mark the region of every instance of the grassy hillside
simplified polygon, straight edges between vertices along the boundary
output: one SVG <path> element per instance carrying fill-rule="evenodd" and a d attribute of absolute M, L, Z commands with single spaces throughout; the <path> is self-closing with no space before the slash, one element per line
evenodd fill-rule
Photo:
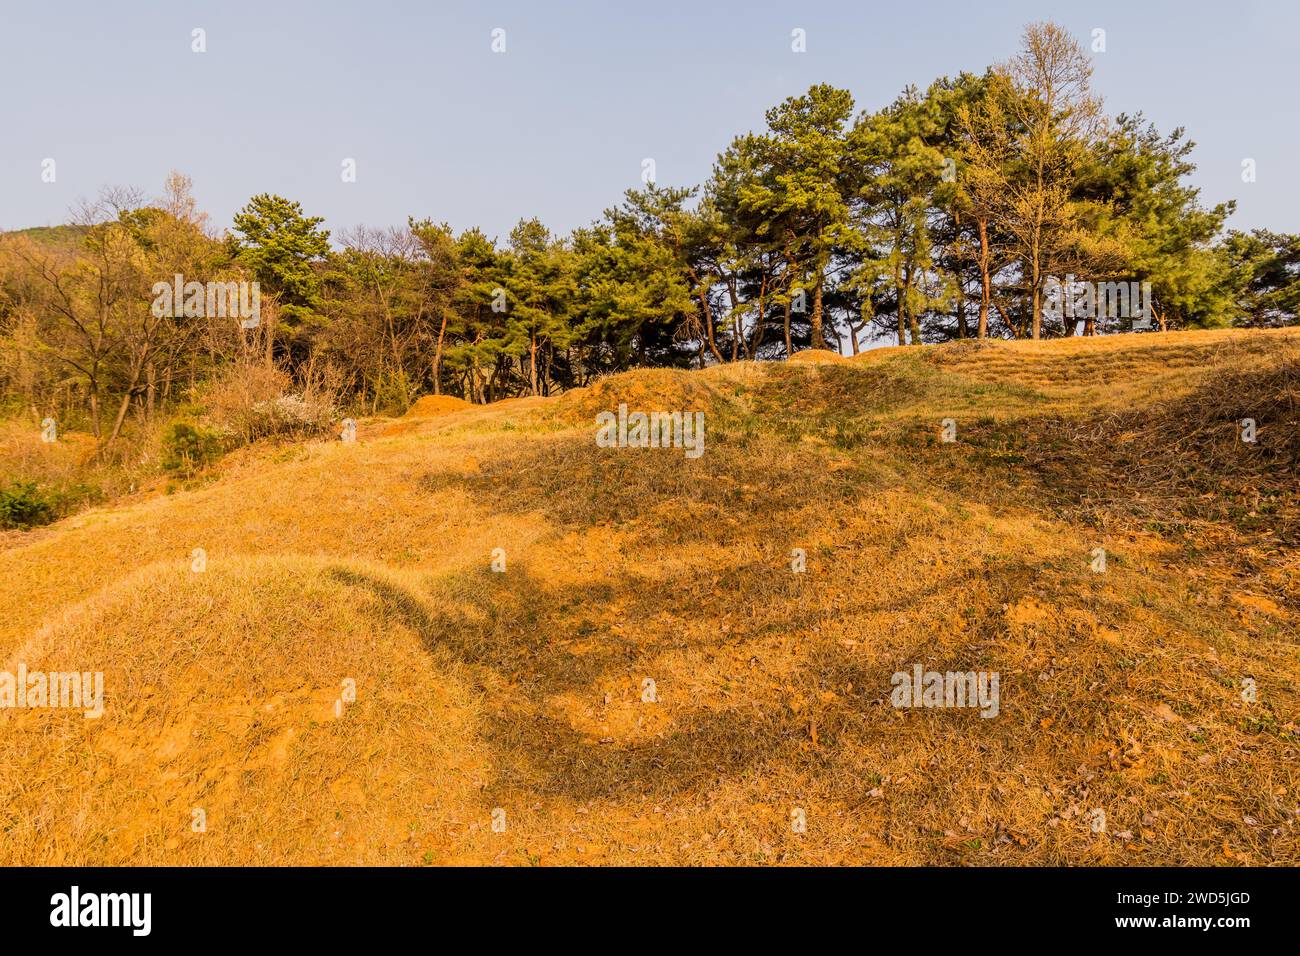
<path fill-rule="evenodd" d="M 66 224 L 53 226 L 33 227 L 10 231 L 9 235 L 24 237 L 37 244 L 60 250 L 71 250 L 80 246 L 89 229 L 85 226 Z"/>
<path fill-rule="evenodd" d="M 0 864 L 34 863 L 1201 864 L 1300 863 L 1298 459 L 1300 335 L 1287 331 L 1190 333 L 880 350 L 852 360 L 806 354 L 791 363 L 629 373 L 563 396 L 478 407 L 429 402 L 431 416 L 362 422 L 357 443 L 296 444 L 233 457 L 204 489 L 95 509 L 46 528 L 0 537 L 0 578 L 7 582 L 0 669 L 103 670 L 107 709 L 98 721 L 63 711 L 0 711 Z M 890 675 L 918 663 L 927 669 L 999 671 L 1002 710 L 991 720 L 971 711 L 892 708 Z M 596 448 L 593 416 L 625 401 L 632 410 L 705 410 L 706 452 Z M 1240 442 L 1237 421 L 1256 418 L 1258 442 Z M 356 702 L 337 705 L 345 681 L 355 681 Z M 1096 547 L 1108 552 L 1104 574 L 1089 567 Z M 940 442 L 940 421 L 951 418 L 957 441 Z M 806 573 L 791 570 L 794 548 L 806 552 Z M 806 833 L 792 832 L 793 808 L 806 814 Z M 1257 700 L 1243 700 L 1242 679 L 1256 681 Z"/>

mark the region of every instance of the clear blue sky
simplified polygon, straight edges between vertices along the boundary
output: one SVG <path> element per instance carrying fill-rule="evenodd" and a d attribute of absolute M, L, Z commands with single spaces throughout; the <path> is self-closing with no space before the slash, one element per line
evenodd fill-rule
<path fill-rule="evenodd" d="M 1013 53 L 1024 23 L 1054 18 L 1086 42 L 1096 26 L 1106 29 L 1107 52 L 1095 56 L 1095 82 L 1111 113 L 1142 110 L 1164 130 L 1184 125 L 1196 143 L 1197 181 L 1205 201 L 1240 200 L 1232 226 L 1300 231 L 1300 104 L 1295 77 L 1300 41 L 1300 2 L 1277 0 L 1055 3 L 842 0 L 804 3 L 724 2 L 427 3 L 368 0 L 157 2 L 0 0 L 0 229 L 65 222 L 70 205 L 107 184 L 137 185 L 154 196 L 173 167 L 191 176 L 200 204 L 221 228 L 251 195 L 268 190 L 298 200 L 331 227 L 402 224 L 409 213 L 503 236 L 519 217 L 538 215 L 557 232 L 588 223 L 639 181 L 642 158 L 654 158 L 660 184 L 697 184 L 735 133 L 761 127 L 764 109 L 818 81 L 850 88 L 859 107 L 878 108 L 910 83 L 924 85 L 940 75 L 980 69 Z M 191 29 L 206 29 L 207 53 L 191 53 Z M 507 53 L 491 53 L 491 30 L 505 28 Z M 357 182 L 340 182 L 343 158 L 357 160 Z M 793 28 L 807 31 L 807 53 L 790 51 Z M 1245 156 L 1257 160 L 1257 182 L 1240 181 Z M 57 182 L 41 183 L 41 161 L 57 161 Z"/>

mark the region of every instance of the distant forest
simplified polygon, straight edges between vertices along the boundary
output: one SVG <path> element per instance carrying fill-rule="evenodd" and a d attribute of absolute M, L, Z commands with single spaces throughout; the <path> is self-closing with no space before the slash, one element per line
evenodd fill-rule
<path fill-rule="evenodd" d="M 915 345 L 964 338 L 1034 338 L 1130 331 L 1131 317 L 1064 318 L 1046 307 L 1051 278 L 1151 284 L 1152 329 L 1295 324 L 1300 307 L 1300 236 L 1224 230 L 1233 203 L 1205 208 L 1188 182 L 1192 147 L 1180 128 L 1162 134 L 1138 115 L 1108 116 L 1090 86 L 1090 55 L 1054 23 L 1026 27 L 1019 51 L 1005 64 L 906 90 L 878 112 L 858 112 L 850 92 L 821 84 L 766 111 L 766 129 L 740 135 L 718 156 L 707 182 L 690 188 L 645 182 L 590 226 L 556 236 L 538 219 L 524 219 L 502 240 L 413 216 L 403 228 L 357 228 L 334 236 L 290 198 L 259 194 L 220 231 L 198 210 L 188 178 L 174 173 L 155 202 L 134 189 L 110 188 L 78 211 L 69 225 L 0 235 L 0 390 L 9 414 L 72 421 L 108 449 L 134 421 L 147 423 L 229 377 L 270 369 L 287 392 L 326 389 L 340 407 L 367 414 L 401 412 L 420 394 L 449 394 L 480 402 L 582 386 L 601 375 L 639 366 L 690 366 L 785 357 L 804 348 L 833 348 L 850 355 L 871 344 Z M 184 280 L 259 283 L 262 312 L 253 328 L 221 315 L 157 314 L 155 285 Z"/>

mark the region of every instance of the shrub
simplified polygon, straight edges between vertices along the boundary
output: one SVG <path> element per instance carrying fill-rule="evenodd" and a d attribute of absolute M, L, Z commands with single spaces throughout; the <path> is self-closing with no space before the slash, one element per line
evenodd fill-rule
<path fill-rule="evenodd" d="M 309 400 L 298 394 L 288 394 L 257 403 L 251 407 L 249 416 L 250 434 L 253 439 L 265 437 L 310 437 L 327 433 L 337 414 L 333 405 L 327 402 Z"/>
<path fill-rule="evenodd" d="M 46 524 L 54 520 L 56 516 L 55 503 L 41 491 L 34 482 L 16 482 L 6 488 L 0 489 L 0 527 L 9 528 L 23 528 Z"/>
<path fill-rule="evenodd" d="M 251 363 L 241 363 L 231 368 L 212 386 L 207 397 L 209 416 L 219 427 L 223 427 L 246 443 L 270 437 L 312 437 L 328 432 L 338 415 L 330 389 L 310 381 L 302 392 L 290 392 L 294 379 L 284 370 Z"/>
<path fill-rule="evenodd" d="M 179 473 L 184 476 L 193 475 L 197 470 L 218 459 L 223 452 L 222 437 L 219 432 L 184 422 L 175 422 L 164 431 L 162 442 L 162 466 L 165 470 Z"/>
<path fill-rule="evenodd" d="M 400 415 L 408 409 L 418 396 L 418 385 L 404 368 L 395 370 L 386 370 L 374 380 L 373 387 L 375 409 L 389 415 Z"/>

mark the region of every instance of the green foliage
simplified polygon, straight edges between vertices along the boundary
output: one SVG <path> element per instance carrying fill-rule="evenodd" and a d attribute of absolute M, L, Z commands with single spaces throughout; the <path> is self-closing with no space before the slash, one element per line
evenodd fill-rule
<path fill-rule="evenodd" d="M 715 181 L 738 180 L 733 187 L 737 209 L 760 221 L 751 227 L 754 238 L 775 240 L 792 267 L 790 287 L 807 277 L 812 295 L 810 322 L 811 345 L 815 348 L 825 348 L 823 304 L 827 270 L 836 254 L 837 243 L 847 233 L 851 176 L 846 151 L 846 126 L 854 110 L 850 92 L 819 83 L 801 97 L 791 97 L 765 113 L 769 131 L 763 136 L 740 138 L 723 161 L 723 176 Z"/>
<path fill-rule="evenodd" d="M 223 452 L 222 437 L 217 432 L 182 421 L 173 423 L 166 428 L 162 437 L 162 465 L 165 470 L 189 477 L 208 464 L 218 459 Z"/>
<path fill-rule="evenodd" d="M 376 410 L 384 414 L 399 415 L 405 412 L 414 402 L 419 395 L 418 384 L 414 382 L 411 375 L 403 368 L 389 368 L 383 370 L 376 378 L 373 384 L 373 403 Z"/>
<path fill-rule="evenodd" d="M 16 482 L 5 488 L 0 488 L 0 528 L 25 528 L 46 524 L 55 520 L 57 509 L 55 500 L 42 492 L 34 482 Z"/>
<path fill-rule="evenodd" d="M 314 264 L 329 253 L 329 231 L 318 229 L 324 218 L 304 216 L 300 203 L 270 194 L 258 194 L 234 218 L 234 234 L 230 240 L 230 250 L 234 258 L 249 269 L 261 285 L 263 293 L 278 298 L 282 317 L 291 328 L 310 321 L 319 303 L 319 279 Z"/>
<path fill-rule="evenodd" d="M 80 246 L 88 230 L 87 226 L 67 224 L 55 226 L 35 227 L 11 232 L 10 236 L 26 238 L 39 245 L 60 250 L 73 250 Z"/>
<path fill-rule="evenodd" d="M 1266 230 L 1254 230 L 1250 233 L 1232 232 L 1219 250 L 1222 281 L 1220 288 L 1230 301 L 1233 317 L 1237 324 L 1255 326 L 1272 326 L 1292 324 L 1300 320 L 1300 236 L 1280 234 Z"/>
<path fill-rule="evenodd" d="M 896 316 L 898 344 L 906 344 L 905 332 L 910 334 L 913 345 L 921 342 L 920 317 L 945 304 L 952 295 L 948 279 L 934 263 L 934 210 L 952 205 L 956 186 L 944 180 L 945 162 L 953 150 L 944 137 L 952 120 L 948 84 L 937 84 L 924 96 L 912 87 L 881 112 L 862 116 L 850 134 L 848 147 L 854 169 L 855 217 L 852 229 L 846 229 L 844 239 L 856 263 L 848 286 L 870 305 L 869 315 L 891 310 Z"/>
<path fill-rule="evenodd" d="M 1236 204 L 1228 202 L 1207 210 L 1198 204 L 1199 190 L 1183 181 L 1196 169 L 1188 157 L 1195 144 L 1185 139 L 1181 127 L 1163 137 L 1139 115 L 1119 115 L 1107 140 L 1099 145 L 1081 182 L 1080 193 L 1106 204 L 1106 217 L 1094 227 L 1114 238 L 1123 248 L 1123 265 L 1139 280 L 1150 281 L 1159 312 L 1169 325 L 1200 327 L 1226 325 L 1232 314 L 1231 296 L 1225 294 L 1223 260 L 1210 246 Z"/>
<path fill-rule="evenodd" d="M 699 264 L 692 261 L 689 234 L 696 219 L 683 206 L 695 191 L 650 185 L 645 190 L 627 190 L 623 204 L 606 211 L 602 222 L 575 233 L 573 242 L 576 285 L 574 307 L 574 338 L 588 349 L 590 369 L 605 372 L 625 369 L 632 364 L 677 364 L 683 358 L 671 338 L 675 329 L 698 318 L 691 273 Z"/>
<path fill-rule="evenodd" d="M 511 233 L 506 285 L 509 294 L 504 333 L 499 345 L 503 355 L 521 360 L 521 368 L 526 365 L 529 391 L 539 395 L 539 360 L 544 363 L 547 356 L 570 345 L 572 327 L 569 314 L 575 291 L 572 249 L 565 243 L 553 239 L 539 220 L 531 219 L 519 223 Z"/>

